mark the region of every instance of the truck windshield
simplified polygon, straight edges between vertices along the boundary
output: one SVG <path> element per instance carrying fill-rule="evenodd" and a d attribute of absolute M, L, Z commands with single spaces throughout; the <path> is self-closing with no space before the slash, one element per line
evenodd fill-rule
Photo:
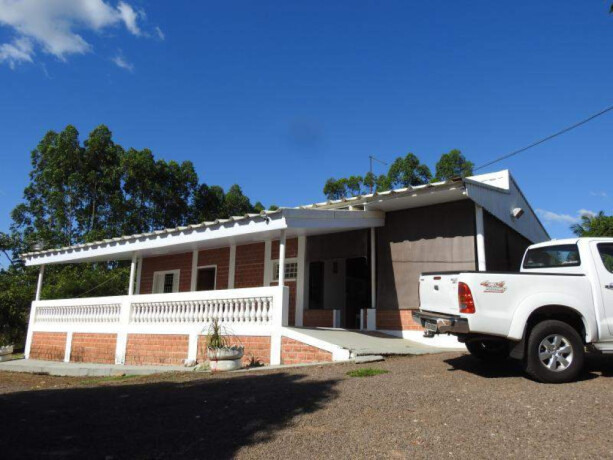
<path fill-rule="evenodd" d="M 564 244 L 566 245 L 547 246 L 528 250 L 524 260 L 523 269 L 565 267 L 580 266 L 580 258 L 577 245 L 573 244 Z"/>

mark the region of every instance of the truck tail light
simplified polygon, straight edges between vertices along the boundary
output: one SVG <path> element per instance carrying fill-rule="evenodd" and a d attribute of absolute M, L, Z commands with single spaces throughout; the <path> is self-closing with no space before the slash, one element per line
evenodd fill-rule
<path fill-rule="evenodd" d="M 475 313 L 475 306 L 473 297 L 471 291 L 469 287 L 466 283 L 460 282 L 458 284 L 458 289 L 459 307 L 460 313 Z"/>

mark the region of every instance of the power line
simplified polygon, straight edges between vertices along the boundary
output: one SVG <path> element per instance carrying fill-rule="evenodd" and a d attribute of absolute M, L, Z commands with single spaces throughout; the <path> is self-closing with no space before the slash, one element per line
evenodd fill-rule
<path fill-rule="evenodd" d="M 579 122 L 565 128 L 555 133 L 530 144 L 524 147 L 502 156 L 478 167 L 472 171 L 476 171 L 516 155 L 536 146 L 568 132 L 585 124 L 605 114 L 613 109 L 613 104 L 603 110 Z"/>

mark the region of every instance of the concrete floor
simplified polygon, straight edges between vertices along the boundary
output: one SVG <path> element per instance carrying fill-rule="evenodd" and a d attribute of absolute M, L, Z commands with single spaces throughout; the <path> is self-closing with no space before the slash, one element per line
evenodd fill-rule
<path fill-rule="evenodd" d="M 123 375 L 147 375 L 165 372 L 184 372 L 193 369 L 180 366 L 150 366 L 146 365 L 138 366 L 97 364 L 89 363 L 71 363 L 25 359 L 17 359 L 19 360 L 8 361 L 0 363 L 0 371 L 18 372 L 37 373 L 41 373 L 58 376 L 98 376 L 96 377 Z"/>
<path fill-rule="evenodd" d="M 354 356 L 375 355 L 417 355 L 457 351 L 457 348 L 447 348 L 431 346 L 422 343 L 401 338 L 378 332 L 357 331 L 341 329 L 325 328 L 288 328 L 312 337 L 341 347 L 350 350 Z"/>

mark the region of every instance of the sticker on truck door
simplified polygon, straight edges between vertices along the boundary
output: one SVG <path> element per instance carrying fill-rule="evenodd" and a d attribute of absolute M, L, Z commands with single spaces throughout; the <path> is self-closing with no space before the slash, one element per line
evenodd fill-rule
<path fill-rule="evenodd" d="M 480 284 L 485 288 L 484 291 L 486 293 L 503 293 L 507 290 L 506 285 L 504 281 L 496 282 L 486 281 L 484 281 Z"/>

